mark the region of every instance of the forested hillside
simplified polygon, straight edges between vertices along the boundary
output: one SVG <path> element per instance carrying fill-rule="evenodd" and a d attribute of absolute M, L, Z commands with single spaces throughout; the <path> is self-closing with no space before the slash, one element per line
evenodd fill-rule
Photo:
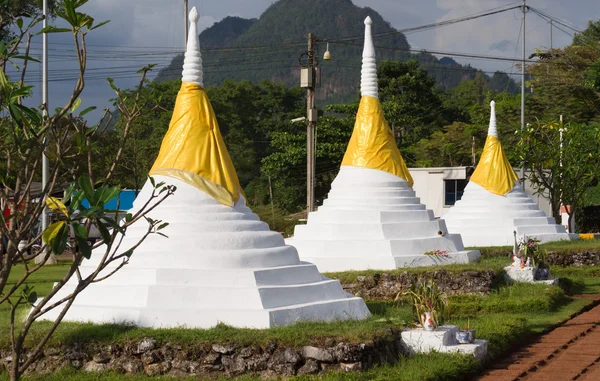
<path fill-rule="evenodd" d="M 301 54 L 306 51 L 307 33 L 312 32 L 322 41 L 318 43 L 318 57 L 322 57 L 327 45 L 325 41 L 332 41 L 329 47 L 332 55 L 332 61 L 321 61 L 321 88 L 318 93 L 318 97 L 332 103 L 351 100 L 356 93 L 360 72 L 360 60 L 362 48 L 363 20 L 368 16 L 373 18 L 373 35 L 386 34 L 382 37 L 376 37 L 376 44 L 390 49 L 378 49 L 378 60 L 405 61 L 415 57 L 435 80 L 442 90 L 452 89 L 465 80 L 474 79 L 477 70 L 469 66 L 464 66 L 447 57 L 439 59 L 428 53 L 413 54 L 408 51 L 410 47 L 404 35 L 398 32 L 374 9 L 357 7 L 349 0 L 280 0 L 267 9 L 258 20 L 250 20 L 234 17 L 227 17 L 200 34 L 205 66 L 205 82 L 208 86 L 221 84 L 225 79 L 238 80 L 246 79 L 256 83 L 264 79 L 281 82 L 289 86 L 297 86 L 299 79 L 298 60 Z M 160 82 L 179 78 L 183 57 L 178 55 L 169 66 L 161 71 L 155 81 Z M 517 91 L 517 85 L 504 73 L 499 78 L 484 76 L 494 90 Z M 351 37 L 357 38 L 340 42 L 334 41 Z"/>

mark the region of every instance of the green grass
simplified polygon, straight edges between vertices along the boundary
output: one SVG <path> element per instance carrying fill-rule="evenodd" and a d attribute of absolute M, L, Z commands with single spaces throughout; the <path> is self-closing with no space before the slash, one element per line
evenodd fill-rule
<path fill-rule="evenodd" d="M 543 249 L 554 252 L 566 254 L 573 252 L 579 252 L 589 250 L 600 250 L 600 239 L 566 241 L 560 241 L 548 243 L 540 245 Z M 504 246 L 502 247 L 472 247 L 467 249 L 476 250 L 480 250 L 483 258 L 490 257 L 507 256 L 512 252 L 513 248 L 512 246 Z"/>
<path fill-rule="evenodd" d="M 567 294 L 600 294 L 600 267 L 568 268 L 552 267 L 551 276 L 561 277 L 561 285 L 566 291 L 558 287 L 541 285 L 519 284 L 508 286 L 499 281 L 496 289 L 487 296 L 450 296 L 451 310 L 447 323 L 464 327 L 468 322 L 477 332 L 478 337 L 489 341 L 489 352 L 492 359 L 504 353 L 514 345 L 563 321 L 590 304 L 590 300 L 570 298 Z M 100 325 L 69 323 L 61 324 L 51 341 L 51 345 L 69 344 L 73 342 L 126 343 L 150 336 L 161 342 L 179 343 L 191 348 L 209 343 L 235 341 L 241 344 L 263 345 L 273 341 L 283 345 L 301 346 L 306 345 L 322 345 L 330 339 L 353 343 L 370 341 L 375 337 L 390 335 L 389 328 L 401 329 L 412 322 L 412 308 L 406 303 L 377 302 L 367 304 L 373 315 L 370 319 L 362 321 L 327 323 L 301 323 L 293 326 L 265 330 L 237 329 L 225 326 L 219 326 L 209 330 L 187 329 L 166 329 L 154 330 L 122 325 Z M 396 365 L 379 367 L 360 374 L 345 374 L 333 373 L 316 377 L 297 377 L 298 380 L 462 380 L 478 371 L 482 366 L 469 357 L 439 354 L 418 355 L 408 359 L 402 358 Z M 143 380 L 146 376 L 125 376 L 118 374 L 91 374 L 69 370 L 65 370 L 53 375 L 37 376 L 26 379 L 45 381 L 82 380 Z M 52 283 L 66 271 L 67 262 L 56 266 L 46 267 L 32 277 L 28 285 L 34 285 L 37 292 L 42 295 L 50 290 Z M 497 273 L 511 261 L 506 257 L 486 257 L 478 264 L 444 266 L 444 271 L 459 272 L 471 270 L 491 270 Z M 0 306 L 0 348 L 8 348 L 8 306 Z M 361 271 L 329 274 L 350 284 L 360 275 L 372 275 L 383 271 Z M 34 325 L 30 342 L 37 339 L 48 327 L 50 323 L 40 322 Z M 389 273 L 436 271 L 443 267 L 432 267 L 384 271 Z M 554 244 L 574 251 L 574 242 Z M 577 242 L 577 247 L 585 246 L 587 251 L 593 241 Z M 237 380 L 258 380 L 258 378 L 246 376 Z M 20 309 L 20 313 L 23 317 L 27 309 Z M 169 377 L 156 377 L 156 379 L 173 379 Z M 0 375 L 0 380 L 7 379 L 6 375 Z"/>
<path fill-rule="evenodd" d="M 504 266 L 510 264 L 510 259 L 507 257 L 483 257 L 479 263 L 463 264 L 453 264 L 440 266 L 405 268 L 393 270 L 374 270 L 352 271 L 329 273 L 325 273 L 326 276 L 337 279 L 343 284 L 351 284 L 356 282 L 358 276 L 371 276 L 384 273 L 393 274 L 401 274 L 406 272 L 411 273 L 417 273 L 430 272 L 444 270 L 451 273 L 460 273 L 466 271 L 482 271 L 491 270 L 497 273 L 501 271 Z"/>

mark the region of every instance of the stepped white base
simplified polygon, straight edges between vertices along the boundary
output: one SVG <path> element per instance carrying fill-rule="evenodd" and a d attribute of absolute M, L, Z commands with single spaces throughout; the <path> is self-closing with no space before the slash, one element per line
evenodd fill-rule
<path fill-rule="evenodd" d="M 343 166 L 333 183 L 328 198 L 318 210 L 309 214 L 307 224 L 296 226 L 293 238 L 287 239 L 286 243 L 297 248 L 300 258 L 316 264 L 320 271 L 328 272 L 371 269 L 389 269 L 457 263 L 467 263 L 479 260 L 480 255 L 478 251 L 465 251 L 460 235 L 448 234 L 444 220 L 435 220 L 431 210 L 427 210 L 405 180 L 386 172 L 367 168 Z M 446 251 L 449 255 L 442 257 L 435 257 L 423 254 L 435 250 Z"/>
<path fill-rule="evenodd" d="M 135 269 L 123 268 L 114 276 L 100 283 L 92 285 L 80 294 L 63 320 L 68 321 L 103 323 L 121 323 L 154 328 L 209 328 L 221 323 L 238 327 L 263 328 L 288 325 L 301 321 L 323 321 L 364 319 L 371 316 L 363 300 L 343 291 L 339 282 L 322 276 L 313 264 L 301 263 L 296 266 L 262 269 L 210 270 L 176 269 Z M 74 290 L 75 285 L 72 281 L 62 289 L 57 298 L 64 297 Z M 54 310 L 45 315 L 43 319 L 55 319 L 60 311 Z"/>
<path fill-rule="evenodd" d="M 512 266 L 504 266 L 505 275 L 505 279 L 507 283 L 517 283 L 519 282 L 541 284 L 554 285 L 558 285 L 558 279 L 551 278 L 544 280 L 536 280 L 535 275 L 537 271 L 537 267 L 526 267 L 522 269 L 518 269 Z"/>
<path fill-rule="evenodd" d="M 525 235 L 529 238 L 538 239 L 541 243 L 577 239 L 578 235 L 567 233 L 562 225 L 558 225 L 553 217 L 547 217 L 544 212 L 540 210 L 536 203 L 526 195 L 519 184 L 504 196 L 500 196 L 492 193 L 475 183 L 469 182 L 461 199 L 442 218 L 445 222 L 449 232 L 455 234 L 460 234 L 465 247 L 508 246 L 514 245 L 514 232 L 516 231 L 518 237 Z"/>
<path fill-rule="evenodd" d="M 352 241 L 345 242 L 346 250 L 339 250 L 340 256 L 335 256 L 335 252 L 330 252 L 326 255 L 316 256 L 325 253 L 318 248 L 323 242 L 297 241 L 289 238 L 286 243 L 298 248 L 299 252 L 314 253 L 315 257 L 309 256 L 303 257 L 303 259 L 316 265 L 321 272 L 333 272 L 371 269 L 376 270 L 392 270 L 398 268 L 432 266 L 455 264 L 465 264 L 480 261 L 480 254 L 479 250 L 463 251 L 449 253 L 445 256 L 438 256 L 419 254 L 409 255 L 403 254 L 401 250 L 392 251 L 393 241 L 373 242 L 373 246 L 377 247 L 379 243 L 387 244 L 388 248 L 384 250 L 378 250 L 368 249 L 358 252 Z"/>
<path fill-rule="evenodd" d="M 176 193 L 149 213 L 149 217 L 171 223 L 163 231 L 169 238 L 151 234 L 135 251 L 125 266 L 110 278 L 90 286 L 79 295 L 63 320 L 70 321 L 104 323 L 131 323 L 139 326 L 159 328 L 179 327 L 208 328 L 223 323 L 238 327 L 259 328 L 287 325 L 302 321 L 328 321 L 366 318 L 370 315 L 364 301 L 345 292 L 338 281 L 329 279 L 320 274 L 315 265 L 300 261 L 295 248 L 285 245 L 282 235 L 272 231 L 246 206 L 243 197 L 232 208 L 219 203 L 201 191 L 181 181 L 163 176 L 155 176 L 156 183 L 163 182 L 177 186 Z M 147 224 L 143 220 L 129 227 L 120 247 L 124 251 L 134 246 L 147 231 Z M 84 278 L 93 272 L 103 256 L 105 248 L 101 247 L 93 251 L 92 259 L 83 261 L 81 271 Z M 152 187 L 147 183 L 134 203 L 133 212 L 151 198 Z M 78 284 L 75 275 L 52 300 L 57 301 L 71 293 Z M 45 319 L 54 319 L 59 314 L 57 310 L 44 315 Z M 116 264 L 100 273 L 99 277 L 109 274 Z"/>
<path fill-rule="evenodd" d="M 422 353 L 427 353 L 434 351 L 444 353 L 458 353 L 472 355 L 478 359 L 483 360 L 487 353 L 487 340 L 476 340 L 471 344 L 459 344 L 456 340 L 456 334 L 458 331 L 458 326 L 444 325 L 432 331 L 426 331 L 420 328 L 404 331 L 401 334 L 402 341 L 404 346 L 411 354 Z"/>

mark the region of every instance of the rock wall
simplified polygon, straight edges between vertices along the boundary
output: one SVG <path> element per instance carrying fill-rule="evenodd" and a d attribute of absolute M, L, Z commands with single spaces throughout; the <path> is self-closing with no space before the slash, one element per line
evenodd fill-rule
<path fill-rule="evenodd" d="M 233 343 L 192 346 L 188 346 L 165 343 L 160 345 L 152 338 L 146 338 L 140 341 L 121 344 L 106 345 L 90 344 L 76 344 L 59 348 L 53 347 L 47 348 L 42 356 L 27 372 L 32 373 L 53 373 L 63 368 L 70 367 L 87 372 L 114 371 L 125 374 L 133 374 L 184 376 L 230 377 L 245 374 L 258 375 L 264 378 L 273 378 L 332 371 L 357 372 L 371 368 L 377 365 L 392 364 L 405 354 L 401 342 L 400 331 L 388 330 L 385 335 L 369 343 L 351 344 L 329 340 L 329 345 L 322 347 L 305 346 L 301 347 L 289 347 L 276 344 L 246 346 Z M 1 354 L 0 366 L 7 367 L 13 359 L 5 352 Z"/>
<path fill-rule="evenodd" d="M 388 273 L 384 272 L 366 276 L 358 276 L 355 283 L 349 284 L 343 284 L 344 289 L 348 292 L 366 299 L 375 300 L 389 300 L 393 299 L 400 293 L 409 290 L 415 282 L 426 281 L 432 278 L 441 290 L 449 295 L 456 295 L 471 294 L 483 295 L 487 294 L 491 291 L 496 275 L 492 270 L 478 271 L 451 272 L 443 270 L 420 273 L 409 272 L 395 273 Z"/>
<path fill-rule="evenodd" d="M 551 265 L 564 267 L 571 266 L 575 267 L 592 266 L 596 266 L 600 265 L 600 251 L 594 251 L 572 252 L 568 254 L 552 252 L 548 252 L 547 262 Z"/>

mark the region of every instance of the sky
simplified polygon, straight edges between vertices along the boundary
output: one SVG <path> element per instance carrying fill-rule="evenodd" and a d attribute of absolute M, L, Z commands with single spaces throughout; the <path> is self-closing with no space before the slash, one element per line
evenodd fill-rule
<path fill-rule="evenodd" d="M 105 81 L 108 71 L 120 88 L 133 88 L 137 82 L 135 71 L 143 65 L 150 63 L 166 66 L 175 54 L 183 50 L 183 0 L 90 0 L 83 10 L 99 21 L 111 20 L 109 24 L 92 33 L 88 38 L 89 50 L 88 78 L 82 100 L 82 108 L 93 104 L 100 108 L 90 115 L 90 119 L 99 118 L 104 107 L 110 107 L 114 94 Z M 421 32 L 407 34 L 407 38 L 413 49 L 421 49 L 498 56 L 517 59 L 521 56 L 522 38 L 522 13 L 519 9 Z M 359 7 L 370 7 L 382 15 L 393 27 L 400 29 L 418 26 L 471 15 L 495 8 L 521 4 L 510 0 L 352 0 Z M 66 101 L 74 86 L 74 72 L 72 39 L 67 35 L 50 34 L 49 102 L 51 110 Z M 190 8 L 196 5 L 201 16 L 198 26 L 200 32 L 228 15 L 256 19 L 272 4 L 274 0 L 189 0 Z M 600 20 L 600 8 L 595 0 L 528 0 L 527 4 L 583 30 L 588 20 Z M 531 12 L 526 16 L 526 51 L 528 56 L 536 48 L 550 47 L 550 23 Z M 468 63 L 487 72 L 502 70 L 509 73 L 518 71 L 512 62 L 454 58 L 462 64 Z M 38 89 L 30 102 L 40 104 L 41 67 L 31 64 L 28 81 Z M 562 47 L 572 42 L 572 36 L 553 28 L 553 47 Z M 33 39 L 31 55 L 38 58 L 41 54 L 41 36 Z"/>

